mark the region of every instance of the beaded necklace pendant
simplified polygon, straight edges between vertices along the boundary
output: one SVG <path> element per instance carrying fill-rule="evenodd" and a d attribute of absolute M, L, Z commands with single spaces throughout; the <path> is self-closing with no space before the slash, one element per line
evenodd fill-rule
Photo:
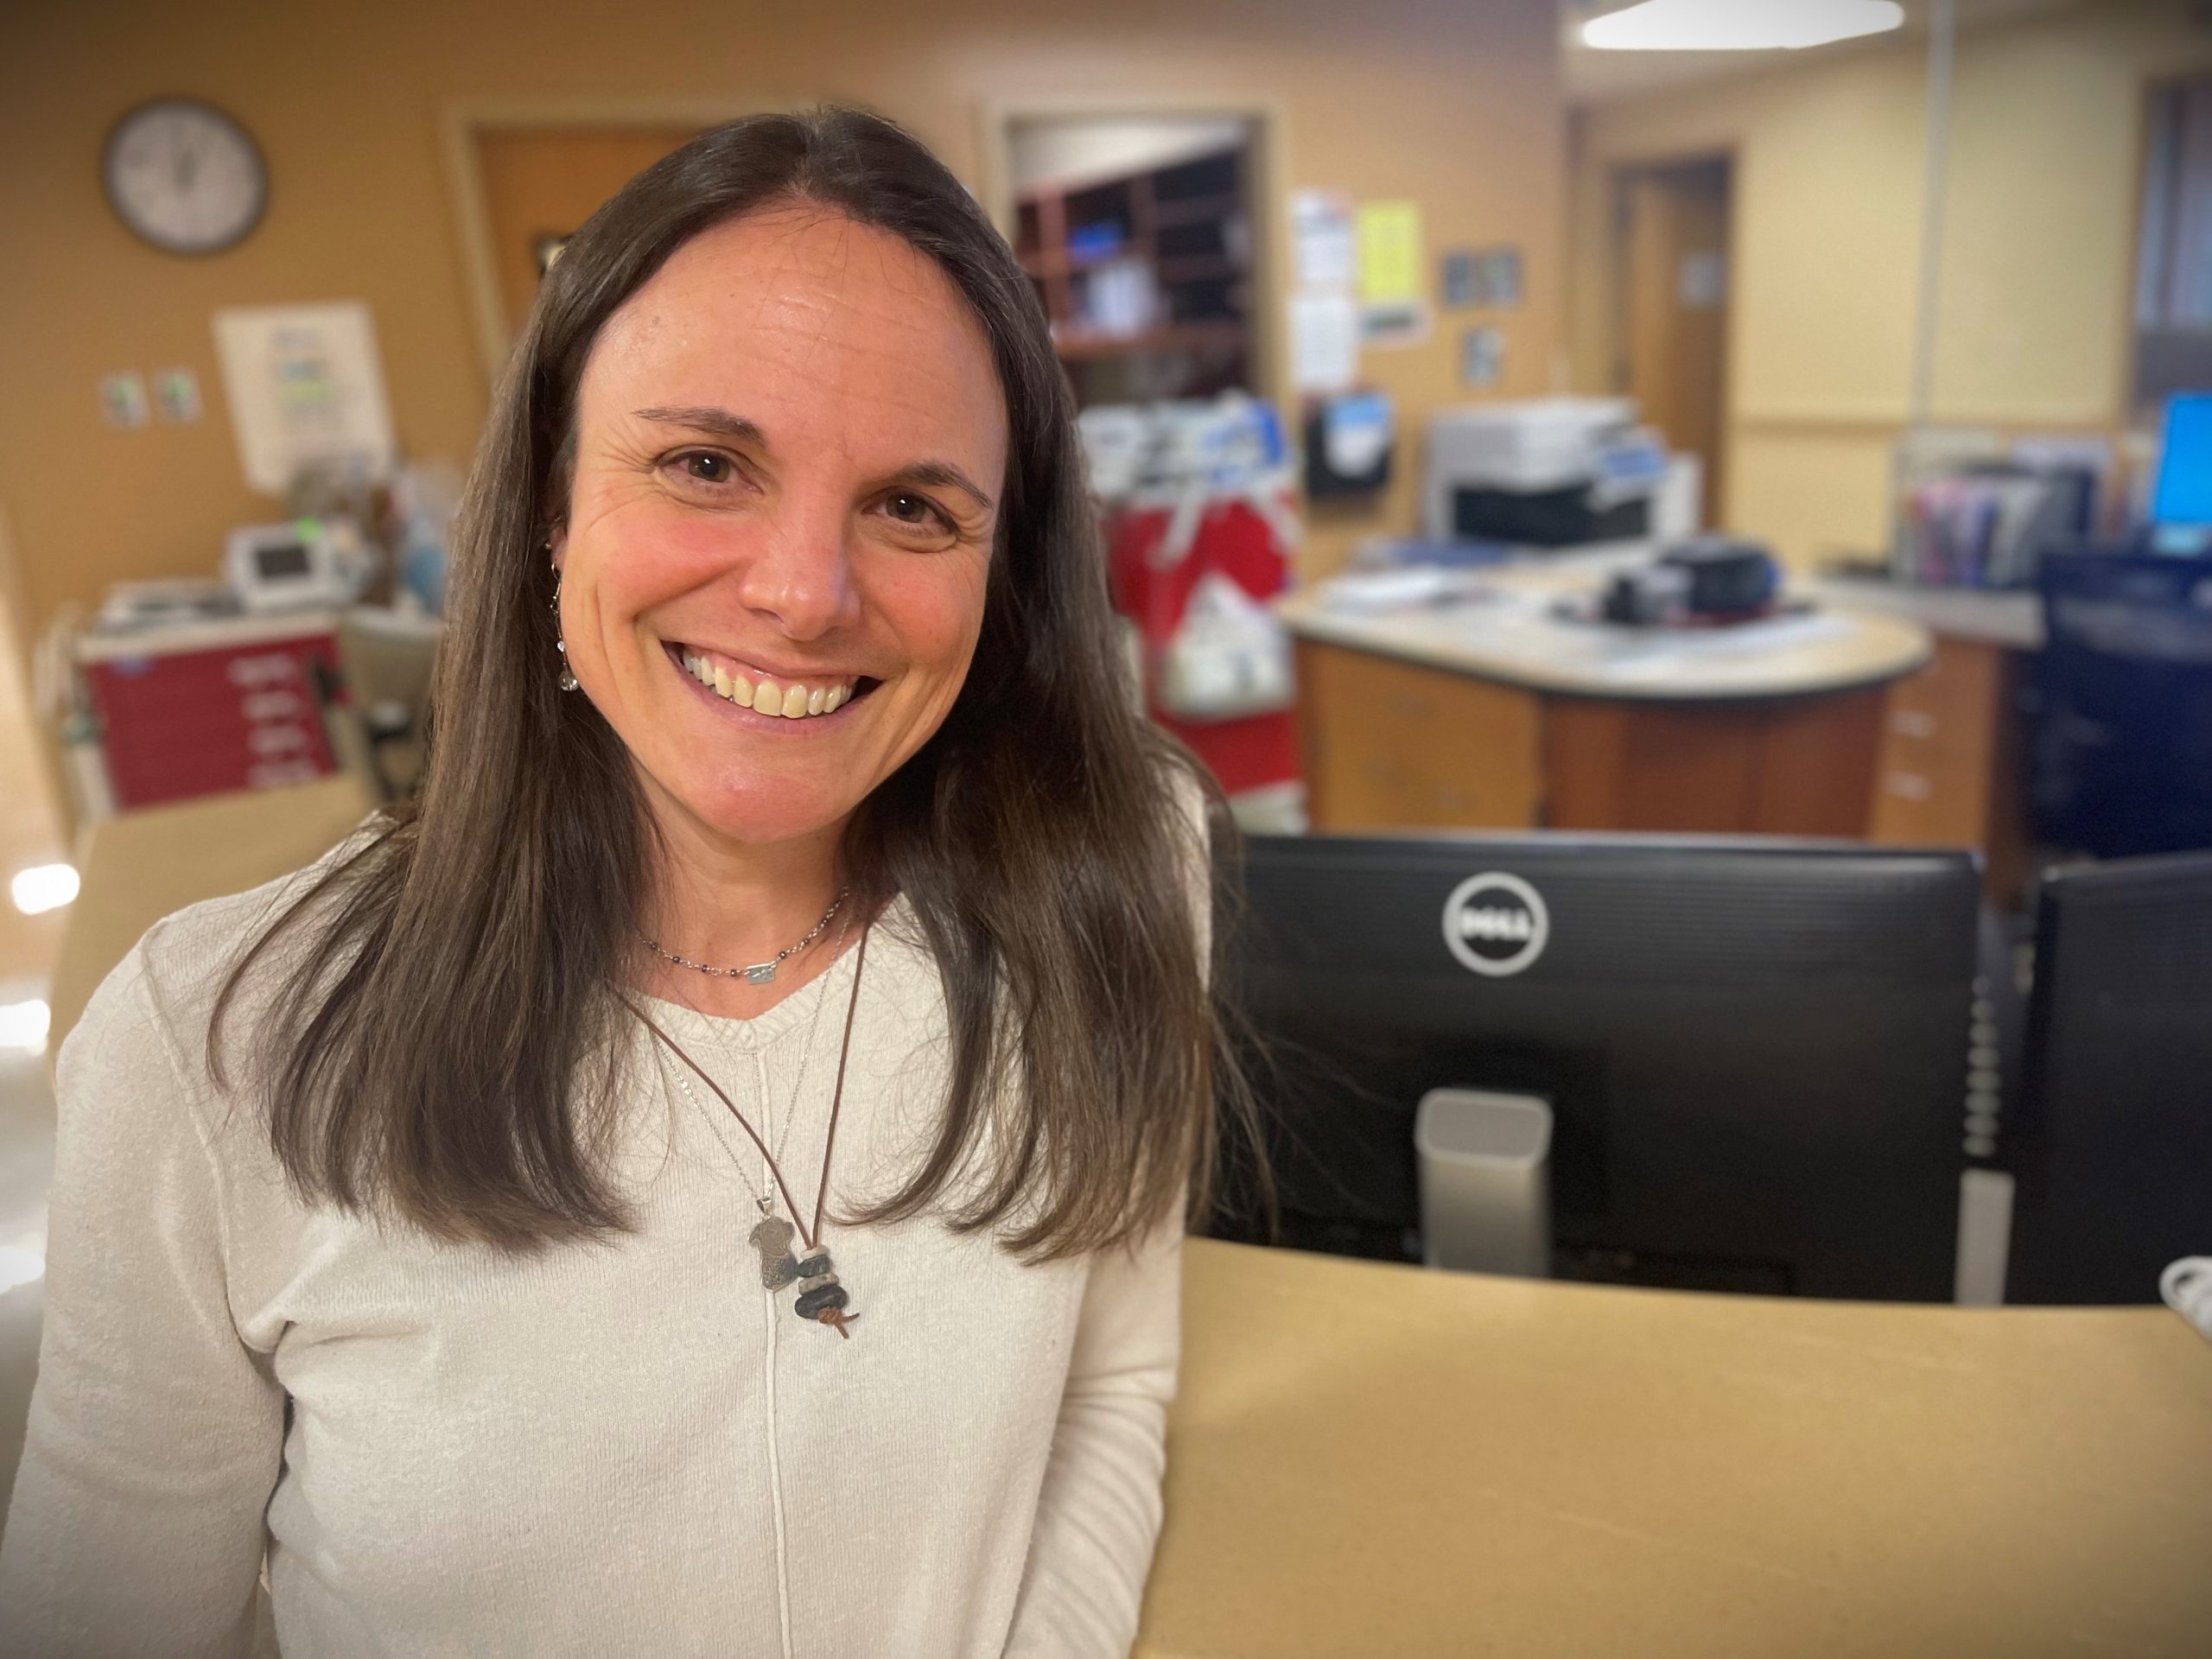
<path fill-rule="evenodd" d="M 791 1222 L 766 1212 L 748 1237 L 759 1255 L 763 1286 L 773 1293 L 796 1282 L 799 1291 L 793 1311 L 802 1319 L 833 1326 L 842 1338 L 849 1338 L 849 1325 L 859 1316 L 847 1312 L 850 1294 L 840 1282 L 828 1252 L 815 1249 L 803 1261 L 794 1256 L 790 1248 L 795 1232 Z"/>

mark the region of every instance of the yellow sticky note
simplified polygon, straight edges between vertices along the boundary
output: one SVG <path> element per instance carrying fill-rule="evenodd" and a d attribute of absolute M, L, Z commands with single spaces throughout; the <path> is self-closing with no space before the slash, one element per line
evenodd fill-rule
<path fill-rule="evenodd" d="M 1363 203 L 1357 211 L 1360 291 L 1363 301 L 1370 304 L 1397 302 L 1421 298 L 1422 245 L 1420 205 L 1407 199 Z"/>

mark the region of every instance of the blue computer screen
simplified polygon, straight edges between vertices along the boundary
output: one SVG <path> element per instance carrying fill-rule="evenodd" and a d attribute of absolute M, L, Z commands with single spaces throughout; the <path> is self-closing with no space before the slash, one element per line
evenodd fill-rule
<path fill-rule="evenodd" d="M 2163 449 L 2151 516 L 2160 525 L 2212 525 L 2212 394 L 2188 394 L 2173 397 L 2168 406 Z"/>

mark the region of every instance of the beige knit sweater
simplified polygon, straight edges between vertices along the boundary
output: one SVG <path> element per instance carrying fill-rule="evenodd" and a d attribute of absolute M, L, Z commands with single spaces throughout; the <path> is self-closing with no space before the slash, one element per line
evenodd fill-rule
<path fill-rule="evenodd" d="M 620 1656 L 1122 1655 L 1129 1648 L 1160 1519 L 1165 1416 L 1177 1367 L 1179 1225 L 1137 1250 L 1032 1268 L 934 1219 L 824 1234 L 858 1318 L 849 1341 L 793 1315 L 791 1291 L 764 1292 L 747 1235 L 766 1176 L 741 1130 L 707 1117 L 639 1033 L 616 1177 L 635 1206 L 633 1233 L 523 1260 L 299 1204 L 287 1189 L 249 1102 L 215 1092 L 202 1061 L 212 998 L 229 957 L 277 896 L 276 885 L 185 911 L 156 927 L 103 986 L 59 1057 L 60 1125 L 40 1374 L 0 1560 L 0 1652 L 35 1656 L 231 1655 L 249 1651 L 264 1550 L 277 1637 L 289 1655 Z M 836 1151 L 830 1203 L 881 1192 L 929 1135 L 945 1079 L 946 1014 L 938 976 L 895 903 L 871 938 Z M 771 1145 L 784 1133 L 817 997 L 824 1001 L 785 1160 L 795 1191 L 815 1192 L 853 951 L 830 972 L 753 1020 L 718 1020 L 658 1002 L 650 1011 L 750 1114 L 766 1099 Z"/>

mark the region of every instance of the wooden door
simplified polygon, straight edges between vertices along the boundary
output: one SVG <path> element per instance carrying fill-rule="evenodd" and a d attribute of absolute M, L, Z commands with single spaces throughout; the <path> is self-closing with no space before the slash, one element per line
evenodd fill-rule
<path fill-rule="evenodd" d="M 1618 295 L 1620 390 L 1636 399 L 1644 420 L 1662 432 L 1671 449 L 1698 454 L 1703 463 L 1701 512 L 1706 526 L 1719 525 L 1725 469 L 1724 370 L 1729 296 L 1730 172 L 1726 160 L 1625 170 L 1617 177 L 1620 216 Z"/>
<path fill-rule="evenodd" d="M 479 129 L 475 135 L 478 167 L 505 318 L 509 331 L 518 330 L 529 312 L 543 270 L 560 243 L 637 173 L 696 136 L 700 128 L 691 124 L 577 124 Z"/>

